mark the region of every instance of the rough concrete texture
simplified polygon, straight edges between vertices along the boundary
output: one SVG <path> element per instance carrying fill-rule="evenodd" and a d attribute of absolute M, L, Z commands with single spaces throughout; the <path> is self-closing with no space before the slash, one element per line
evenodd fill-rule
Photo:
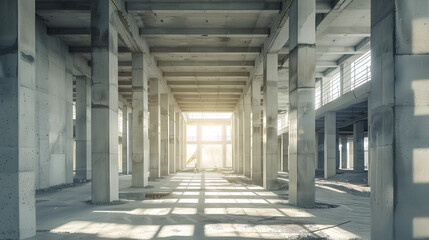
<path fill-rule="evenodd" d="M 289 154 L 288 155 L 289 147 L 289 135 L 288 133 L 284 133 L 282 137 L 282 147 L 283 149 L 282 154 L 283 152 L 282 159 L 282 171 L 287 172 L 289 171 L 289 158 L 288 160 Z"/>
<path fill-rule="evenodd" d="M 161 160 L 161 176 L 165 176 L 169 175 L 169 163 L 170 165 L 169 158 L 170 157 L 169 150 L 169 98 L 168 94 L 161 94 L 160 98 L 161 120 L 161 145 L 160 150 L 161 148 L 160 156 Z"/>
<path fill-rule="evenodd" d="M 365 153 L 364 146 L 364 121 L 360 121 L 353 124 L 353 141 L 354 139 L 353 147 L 354 145 L 353 152 L 354 166 L 353 168 L 354 172 L 364 172 L 365 168 L 364 163 L 365 163 L 364 158 Z"/>
<path fill-rule="evenodd" d="M 243 99 L 241 99 L 238 105 L 237 114 L 237 128 L 238 134 L 235 136 L 237 136 L 238 146 L 238 168 L 237 173 L 242 174 L 244 173 L 244 138 L 243 119 Z"/>
<path fill-rule="evenodd" d="M 37 20 L 36 23 L 36 53 L 35 58 L 36 70 L 36 133 L 38 137 L 36 139 L 38 150 L 36 169 L 36 188 L 39 189 L 65 183 L 71 183 L 73 179 L 73 156 L 72 107 L 73 81 L 72 75 L 74 64 L 73 57 L 68 51 L 67 45 L 59 39 L 47 35 L 46 30 L 46 26 Z"/>
<path fill-rule="evenodd" d="M 133 187 L 144 187 L 148 185 L 149 170 L 148 165 L 149 160 L 148 158 L 149 152 L 148 142 L 149 144 L 148 133 L 148 86 L 147 71 L 144 59 L 144 54 L 140 53 L 132 53 L 132 80 L 133 94 L 132 98 L 133 124 L 133 137 L 132 141 L 133 147 L 132 160 L 133 164 L 132 181 Z"/>
<path fill-rule="evenodd" d="M 429 120 L 428 93 L 429 69 L 425 63 L 429 60 L 429 51 L 427 26 L 428 22 L 428 3 L 424 1 L 402 1 L 387 0 L 383 1 L 371 1 L 372 69 L 371 116 L 370 156 L 372 169 L 371 184 L 371 212 L 373 225 L 371 229 L 371 239 L 429 239 L 429 208 L 427 197 L 429 193 L 429 179 L 428 175 L 429 167 L 428 157 L 429 147 Z"/>
<path fill-rule="evenodd" d="M 21 1 L 8 0 L 0 2 L 0 27 L 0 131 L 0 239 L 21 239 L 35 236 L 35 183 L 34 164 L 37 158 L 35 111 L 35 66 L 35 5 L 34 1 Z"/>
<path fill-rule="evenodd" d="M 129 149 L 128 147 L 129 143 L 128 134 L 129 130 L 128 121 L 129 121 L 128 116 L 129 108 L 127 104 L 122 104 L 122 136 L 121 140 L 122 146 L 122 173 L 124 174 L 128 174 L 129 172 L 128 165 L 129 167 Z"/>
<path fill-rule="evenodd" d="M 91 114 L 92 120 L 91 128 L 92 132 L 92 201 L 95 203 L 109 203 L 118 199 L 118 45 L 117 20 L 114 14 L 116 8 L 111 2 L 104 0 L 91 1 L 91 41 L 92 51 L 91 55 L 92 73 L 92 110 Z"/>
<path fill-rule="evenodd" d="M 336 130 L 337 132 L 336 125 L 336 112 L 329 112 L 325 114 L 324 123 L 324 177 L 327 178 L 334 176 L 336 173 Z"/>
<path fill-rule="evenodd" d="M 243 172 L 246 177 L 250 178 L 251 176 L 251 150 L 252 152 L 251 145 L 251 130 L 252 132 L 251 123 L 251 94 L 250 90 L 248 93 L 244 95 L 243 100 L 243 106 L 244 104 L 243 113 L 243 145 L 244 149 L 243 150 L 244 166 L 244 170 Z M 222 166 L 226 168 L 226 165 Z"/>
<path fill-rule="evenodd" d="M 256 185 L 263 186 L 262 169 L 262 137 L 261 132 L 262 128 L 261 113 L 261 80 L 257 78 L 252 79 L 251 88 L 252 115 L 252 140 L 251 147 L 252 151 L 251 155 L 252 177 L 251 177 L 253 181 Z"/>
<path fill-rule="evenodd" d="M 76 178 L 80 180 L 87 180 L 91 179 L 91 111 L 91 80 L 83 76 L 79 76 L 75 78 L 76 84 L 76 134 L 75 138 L 76 146 Z"/>
<path fill-rule="evenodd" d="M 312 207 L 315 203 L 314 183 L 315 165 L 315 111 L 315 57 L 316 53 L 315 46 L 315 1 L 309 0 L 301 0 L 292 2 L 290 10 L 290 33 L 289 46 L 291 50 L 289 60 L 289 101 L 290 105 L 289 114 L 289 159 L 290 189 L 290 202 L 301 207 Z"/>
<path fill-rule="evenodd" d="M 341 140 L 341 169 L 346 169 L 347 167 L 347 137 L 342 137 Z"/>
<path fill-rule="evenodd" d="M 250 180 L 242 176 L 209 172 L 199 173 L 179 173 L 151 183 L 152 189 L 140 189 L 130 188 L 132 179 L 128 176 L 120 176 L 121 195 L 128 199 L 123 199 L 123 204 L 110 206 L 100 206 L 88 205 L 84 202 L 90 198 L 90 184 L 37 197 L 38 231 L 36 239 L 50 240 L 55 239 L 193 239 L 339 239 L 369 239 L 369 198 L 350 194 L 341 190 L 321 184 L 317 188 L 318 200 L 326 204 L 314 209 L 297 208 L 289 204 L 285 191 L 266 191 L 262 187 L 252 184 Z M 154 199 L 148 197 L 144 199 L 144 193 L 160 193 L 167 193 L 167 196 Z M 327 204 L 339 206 L 335 208 L 326 208 Z M 54 215 L 52 206 L 57 206 Z"/>
<path fill-rule="evenodd" d="M 176 118 L 175 103 L 172 97 L 170 98 L 169 109 L 169 172 L 171 173 L 175 173 L 176 171 L 176 135 Z"/>
<path fill-rule="evenodd" d="M 277 87 L 278 75 L 278 54 L 269 53 L 264 60 L 263 99 L 263 185 L 265 189 L 272 190 L 277 187 L 278 157 L 278 134 L 277 129 L 278 121 L 277 123 L 278 107 L 278 91 Z"/>
<path fill-rule="evenodd" d="M 160 93 L 161 87 L 159 82 L 157 78 L 153 78 L 149 80 L 150 88 L 149 96 L 150 100 L 149 102 L 150 122 L 149 131 L 150 131 L 149 135 L 150 139 L 150 179 L 156 179 L 161 177 L 161 168 L 160 164 L 161 156 L 160 158 L 161 150 L 161 121 L 160 98 Z"/>

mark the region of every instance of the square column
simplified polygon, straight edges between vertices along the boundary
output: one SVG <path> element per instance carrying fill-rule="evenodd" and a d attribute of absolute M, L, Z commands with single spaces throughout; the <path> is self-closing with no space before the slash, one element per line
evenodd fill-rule
<path fill-rule="evenodd" d="M 160 98 L 161 118 L 161 150 L 160 154 L 161 162 L 161 176 L 168 176 L 169 174 L 169 163 L 170 165 L 169 158 L 170 156 L 169 151 L 169 98 L 168 94 L 161 94 Z"/>
<path fill-rule="evenodd" d="M 317 149 L 316 155 L 317 153 L 316 169 L 323 169 L 324 167 L 324 150 L 325 152 L 324 145 L 325 147 L 324 140 L 324 133 L 322 132 L 318 132 L 316 133 L 317 137 L 316 143 Z"/>
<path fill-rule="evenodd" d="M 181 151 L 182 151 L 181 142 L 181 116 L 180 112 L 176 112 L 175 115 L 176 118 L 175 123 L 175 131 L 176 129 L 175 136 L 175 168 L 176 172 L 182 169 L 180 165 Z"/>
<path fill-rule="evenodd" d="M 170 101 L 169 110 L 169 172 L 171 173 L 175 173 L 176 171 L 176 135 L 176 117 L 175 106 L 173 101 Z"/>
<path fill-rule="evenodd" d="M 347 155 L 348 157 L 347 150 L 347 137 L 342 137 L 341 140 L 341 169 L 346 169 L 347 167 Z"/>
<path fill-rule="evenodd" d="M 76 84 L 76 128 L 75 132 L 76 152 L 76 178 L 80 180 L 91 180 L 91 157 L 92 153 L 91 148 L 91 80 L 86 78 L 85 76 L 79 76 L 75 78 Z"/>
<path fill-rule="evenodd" d="M 252 157 L 251 162 L 252 166 L 252 180 L 256 185 L 263 186 L 262 159 L 262 140 L 261 129 L 262 125 L 261 116 L 261 80 L 254 78 L 251 84 L 251 93 L 252 115 L 252 143 L 251 147 L 252 151 L 251 155 Z"/>
<path fill-rule="evenodd" d="M 244 105 L 243 112 L 243 147 L 244 171 L 244 175 L 249 178 L 251 177 L 251 109 L 251 95 L 249 94 L 245 94 L 243 100 Z"/>
<path fill-rule="evenodd" d="M 133 136 L 133 131 L 129 131 L 133 129 L 133 126 L 132 121 L 133 117 L 132 110 L 129 114 L 128 112 L 128 120 L 129 118 L 128 125 L 128 130 L 129 128 L 128 134 L 128 138 L 130 141 L 130 143 L 128 145 L 128 173 L 132 173 L 132 166 L 133 146 L 132 142 Z"/>
<path fill-rule="evenodd" d="M 283 149 L 282 154 L 283 152 L 282 161 L 282 171 L 287 172 L 289 172 L 289 152 L 288 154 L 289 148 L 289 135 L 288 133 L 284 133 L 282 136 L 282 142 L 283 146 L 282 147 Z"/>
<path fill-rule="evenodd" d="M 240 174 L 243 174 L 244 168 L 244 137 L 243 132 L 244 134 L 243 121 L 243 100 L 241 100 L 238 105 L 237 118 L 238 139 L 238 163 L 237 168 L 238 166 L 238 171 L 236 171 Z"/>
<path fill-rule="evenodd" d="M 0 58 L 0 182 L 0 239 L 22 239 L 36 236 L 35 189 L 35 182 L 34 163 L 37 158 L 35 125 L 36 121 L 35 104 L 35 24 L 35 1 L 2 0 L 0 4 Z"/>
<path fill-rule="evenodd" d="M 289 185 L 290 203 L 301 207 L 314 207 L 315 203 L 315 113 L 315 23 L 315 0 L 300 0 L 293 2 L 290 8 L 290 29 L 289 48 L 291 49 L 289 57 L 289 101 L 290 105 L 289 120 Z"/>
<path fill-rule="evenodd" d="M 150 180 L 157 179 L 161 177 L 161 124 L 160 93 L 161 87 L 159 82 L 157 78 L 153 78 L 149 80 L 150 88 L 149 96 L 150 100 L 149 104 L 150 118 L 149 135 L 150 139 Z"/>
<path fill-rule="evenodd" d="M 278 163 L 278 136 L 277 131 L 278 99 L 278 90 L 277 86 L 278 76 L 278 54 L 272 53 L 268 53 L 264 59 L 263 98 L 263 187 L 268 190 L 274 189 L 277 185 L 278 171 L 277 161 Z"/>
<path fill-rule="evenodd" d="M 354 158 L 353 156 L 354 162 L 353 171 L 356 172 L 360 173 L 365 171 L 364 166 L 364 152 L 365 154 L 364 147 L 364 121 L 360 121 L 353 124 L 353 142 L 354 140 L 353 147 L 353 152 Z"/>
<path fill-rule="evenodd" d="M 428 159 L 429 147 L 429 69 L 427 64 L 429 60 L 429 50 L 427 28 L 429 14 L 427 1 L 392 0 L 382 1 L 371 0 L 371 31 L 372 67 L 371 110 L 371 134 L 370 138 L 372 170 L 374 174 L 371 178 L 371 212 L 372 218 L 371 239 L 399 240 L 406 239 L 429 239 L 429 206 L 428 202 L 429 190 L 429 163 Z"/>
<path fill-rule="evenodd" d="M 132 180 L 132 187 L 144 187 L 148 185 L 149 165 L 149 140 L 148 127 L 149 123 L 148 108 L 148 86 L 147 69 L 143 53 L 132 53 L 132 106 L 133 116 L 132 133 L 133 131 L 132 140 L 133 149 L 132 158 L 133 165 Z"/>
<path fill-rule="evenodd" d="M 346 141 L 348 141 L 347 151 L 348 153 L 348 157 L 347 168 L 354 168 L 354 139 L 350 138 Z"/>
<path fill-rule="evenodd" d="M 128 125 L 128 106 L 125 104 L 123 104 L 122 111 L 122 173 L 126 175 L 129 174 L 128 165 L 129 167 L 129 158 L 128 139 L 128 130 L 129 132 Z"/>
<path fill-rule="evenodd" d="M 116 9 L 112 2 L 107 0 L 95 0 L 91 2 L 91 23 L 92 69 L 92 110 L 91 114 L 92 120 L 91 126 L 92 132 L 91 140 L 92 150 L 92 203 L 109 203 L 118 199 L 118 193 L 119 189 L 118 182 L 118 39 Z"/>
<path fill-rule="evenodd" d="M 326 112 L 324 118 L 324 178 L 328 178 L 336 175 L 336 112 Z"/>
<path fill-rule="evenodd" d="M 237 142 L 238 144 L 237 124 L 237 112 L 236 110 L 233 114 L 232 119 L 232 159 L 232 169 L 236 174 L 237 170 L 238 154 L 238 149 Z"/>

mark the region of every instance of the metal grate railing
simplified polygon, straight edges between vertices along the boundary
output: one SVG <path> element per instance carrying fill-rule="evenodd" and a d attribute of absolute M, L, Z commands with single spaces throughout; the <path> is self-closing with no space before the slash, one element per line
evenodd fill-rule
<path fill-rule="evenodd" d="M 371 80 L 371 52 L 369 51 L 351 63 L 347 65 L 343 65 L 339 72 L 333 76 L 328 80 L 326 80 L 316 83 L 315 94 L 315 110 L 326 104 L 338 98 L 343 94 L 353 90 Z"/>

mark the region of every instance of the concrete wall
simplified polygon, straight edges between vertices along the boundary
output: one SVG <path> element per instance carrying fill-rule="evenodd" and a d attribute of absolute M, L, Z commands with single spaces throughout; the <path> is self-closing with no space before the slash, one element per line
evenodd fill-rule
<path fill-rule="evenodd" d="M 35 167 L 36 179 L 36 189 L 40 189 L 61 184 L 73 182 L 73 74 L 84 68 L 83 60 L 77 60 L 69 53 L 67 44 L 57 38 L 46 35 L 46 26 L 37 19 L 36 22 L 36 120 L 36 142 L 37 154 Z M 78 67 L 73 67 L 79 61 Z"/>

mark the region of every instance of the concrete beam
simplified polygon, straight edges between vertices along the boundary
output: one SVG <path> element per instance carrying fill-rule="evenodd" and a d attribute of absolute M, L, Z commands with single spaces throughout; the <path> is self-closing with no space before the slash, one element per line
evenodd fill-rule
<path fill-rule="evenodd" d="M 190 77 L 205 78 L 248 78 L 250 73 L 246 72 L 164 72 L 163 76 L 166 78 L 188 78 Z"/>
<path fill-rule="evenodd" d="M 239 37 L 249 36 L 256 37 L 268 37 L 270 29 L 268 28 L 252 28 L 248 29 L 244 28 L 139 28 L 140 35 L 147 36 L 165 36 L 163 35 L 174 36 L 190 35 L 197 36 L 218 36 Z"/>
<path fill-rule="evenodd" d="M 151 2 L 131 1 L 127 3 L 127 10 L 130 11 L 273 11 L 278 12 L 281 8 L 281 2 L 245 2 L 235 1 L 213 2 L 155 2 Z"/>
<path fill-rule="evenodd" d="M 179 98 L 196 99 L 239 99 L 240 97 L 240 95 L 236 94 L 226 93 L 226 94 L 221 92 L 215 93 L 203 93 L 195 91 L 191 92 L 193 93 L 184 93 L 174 94 L 175 98 Z"/>
<path fill-rule="evenodd" d="M 259 54 L 262 48 L 254 47 L 153 47 L 149 49 L 153 55 L 168 54 L 223 54 Z"/>
<path fill-rule="evenodd" d="M 318 31 L 317 33 L 317 37 L 319 38 L 328 36 L 345 37 L 370 37 L 370 27 L 329 27 L 322 31 Z"/>
<path fill-rule="evenodd" d="M 167 84 L 170 86 L 182 86 L 186 85 L 195 86 L 216 86 L 220 85 L 237 86 L 245 86 L 247 82 L 243 81 L 167 81 Z"/>
<path fill-rule="evenodd" d="M 253 67 L 254 63 L 253 61 L 158 61 L 158 67 L 211 67 Z"/>
<path fill-rule="evenodd" d="M 195 93 L 193 92 L 202 93 L 212 93 L 216 94 L 216 92 L 228 93 L 232 94 L 231 93 L 241 94 L 243 90 L 241 89 L 235 89 L 221 88 L 223 89 L 217 88 L 177 88 L 175 89 L 171 89 L 171 92 L 174 93 Z"/>

